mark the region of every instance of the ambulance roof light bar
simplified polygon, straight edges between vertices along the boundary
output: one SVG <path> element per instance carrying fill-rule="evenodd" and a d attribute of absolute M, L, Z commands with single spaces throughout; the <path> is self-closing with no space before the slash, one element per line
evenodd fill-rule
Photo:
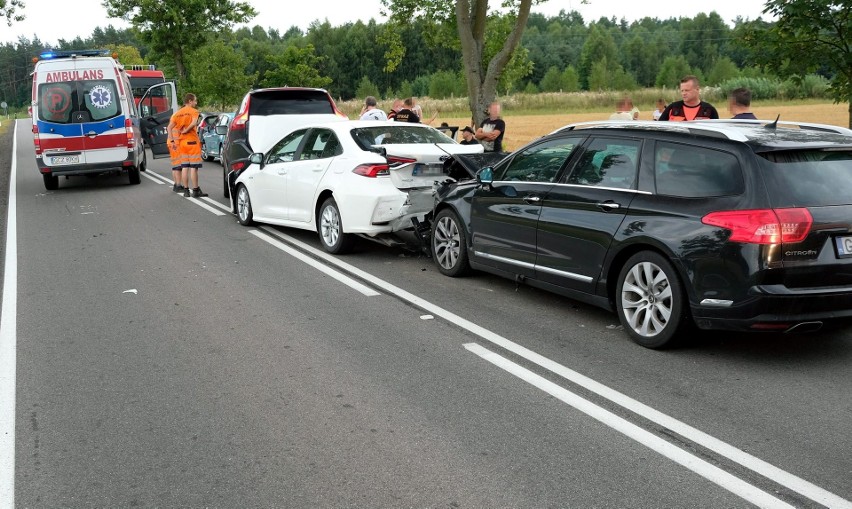
<path fill-rule="evenodd" d="M 48 60 L 60 58 L 79 57 L 110 56 L 110 50 L 106 49 L 69 50 L 56 50 L 46 49 L 39 54 L 39 60 Z"/>

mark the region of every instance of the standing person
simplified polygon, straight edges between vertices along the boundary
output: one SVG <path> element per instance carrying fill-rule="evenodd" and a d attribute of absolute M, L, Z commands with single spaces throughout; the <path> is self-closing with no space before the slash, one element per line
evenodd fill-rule
<path fill-rule="evenodd" d="M 415 108 L 416 100 L 412 97 L 408 97 L 403 102 L 403 108 L 398 111 L 394 119 L 395 121 L 399 122 L 420 123 L 421 120 L 420 116 L 416 114 Z"/>
<path fill-rule="evenodd" d="M 656 106 L 654 111 L 652 115 L 654 121 L 658 121 L 660 118 L 667 105 L 663 98 L 658 98 L 656 102 Z"/>
<path fill-rule="evenodd" d="M 610 115 L 609 120 L 636 120 L 636 119 L 632 110 L 633 108 L 632 102 L 629 98 L 625 98 L 619 99 L 616 104 L 616 111 Z"/>
<path fill-rule="evenodd" d="M 177 138 L 179 134 L 176 128 L 172 117 L 167 128 L 168 132 L 168 141 L 167 146 L 169 151 L 173 181 L 173 191 L 175 192 L 184 193 L 184 187 L 182 184 L 182 163 L 181 156 L 178 150 Z"/>
<path fill-rule="evenodd" d="M 488 110 L 489 117 L 485 119 L 475 133 L 475 138 L 483 144 L 485 152 L 503 152 L 502 142 L 505 132 L 505 121 L 500 117 L 501 111 L 501 107 L 500 103 L 495 101 L 490 104 Z"/>
<path fill-rule="evenodd" d="M 729 94 L 728 105 L 728 110 L 734 115 L 732 119 L 758 119 L 754 114 L 750 112 L 751 92 L 748 88 L 742 87 L 734 90 Z"/>
<path fill-rule="evenodd" d="M 205 197 L 209 195 L 202 192 L 198 184 L 198 170 L 201 166 L 201 147 L 197 129 L 200 117 L 197 107 L 197 99 L 194 94 L 188 93 L 184 96 L 184 106 L 173 114 L 170 122 L 177 132 L 177 150 L 180 155 L 182 174 L 182 181 L 184 189 L 184 197 Z M 190 193 L 190 180 L 192 185 L 192 190 Z"/>
<path fill-rule="evenodd" d="M 718 111 L 710 104 L 700 100 L 700 86 L 698 78 L 692 75 L 689 75 L 682 78 L 680 84 L 681 101 L 677 101 L 666 107 L 660 117 L 659 121 L 684 121 L 708 119 L 719 119 Z"/>
<path fill-rule="evenodd" d="M 387 114 L 387 120 L 395 120 L 398 112 L 403 108 L 403 100 L 397 99 L 393 101 L 391 110 Z"/>
<path fill-rule="evenodd" d="M 367 96 L 365 99 L 365 104 L 361 111 L 360 120 L 374 120 L 381 121 L 388 120 L 388 117 L 383 110 L 377 108 L 377 99 L 373 96 Z"/>
<path fill-rule="evenodd" d="M 462 145 L 471 145 L 480 143 L 475 139 L 475 133 L 473 129 L 469 126 L 465 126 L 462 130 L 462 141 L 458 142 Z"/>

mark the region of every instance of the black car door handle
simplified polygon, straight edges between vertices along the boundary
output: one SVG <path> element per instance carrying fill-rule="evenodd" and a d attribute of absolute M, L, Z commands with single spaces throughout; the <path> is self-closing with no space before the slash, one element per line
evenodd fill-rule
<path fill-rule="evenodd" d="M 612 211 L 616 210 L 620 208 L 620 204 L 610 201 L 600 202 L 596 204 L 600 209 L 606 212 Z"/>
<path fill-rule="evenodd" d="M 523 198 L 524 201 L 529 204 L 538 204 L 541 200 L 540 196 L 531 195 Z"/>

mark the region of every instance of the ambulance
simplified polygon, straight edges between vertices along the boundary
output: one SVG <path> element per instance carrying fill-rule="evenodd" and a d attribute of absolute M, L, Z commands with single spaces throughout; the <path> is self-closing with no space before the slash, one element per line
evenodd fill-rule
<path fill-rule="evenodd" d="M 59 186 L 59 177 L 66 177 L 120 172 L 128 175 L 130 184 L 140 184 L 140 171 L 145 171 L 147 159 L 143 138 L 147 140 L 153 158 L 168 157 L 167 128 L 170 118 L 178 105 L 175 87 L 171 82 L 161 83 L 147 89 L 139 104 L 147 107 L 137 107 L 127 73 L 122 65 L 105 50 L 73 50 L 60 52 L 46 51 L 36 59 L 33 73 L 32 102 L 33 140 L 37 165 L 43 177 L 46 190 L 56 190 Z M 144 118 L 139 113 L 143 108 L 145 112 Z"/>

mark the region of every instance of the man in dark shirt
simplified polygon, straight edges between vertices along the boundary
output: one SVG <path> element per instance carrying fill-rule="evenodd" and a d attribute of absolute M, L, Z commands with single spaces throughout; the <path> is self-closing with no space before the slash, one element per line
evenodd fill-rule
<path fill-rule="evenodd" d="M 462 139 L 459 143 L 463 145 L 471 145 L 480 143 L 474 138 L 475 133 L 473 129 L 469 126 L 465 126 L 462 130 Z"/>
<path fill-rule="evenodd" d="M 393 101 L 391 110 L 387 114 L 387 120 L 394 120 L 397 114 L 403 107 L 403 100 L 397 99 Z"/>
<path fill-rule="evenodd" d="M 718 111 L 710 104 L 700 100 L 700 87 L 698 78 L 692 75 L 688 75 L 681 79 L 680 86 L 680 90 L 683 100 L 675 102 L 666 107 L 659 119 L 661 121 L 683 121 L 709 119 L 719 119 Z"/>
<path fill-rule="evenodd" d="M 734 115 L 732 119 L 758 119 L 754 114 L 750 112 L 751 94 L 749 89 L 742 87 L 734 90 L 730 93 L 728 103 L 728 110 Z"/>
<path fill-rule="evenodd" d="M 420 123 L 421 119 L 414 110 L 415 103 L 413 98 L 409 97 L 404 100 L 403 109 L 399 110 L 393 119 L 398 122 Z"/>
<path fill-rule="evenodd" d="M 489 105 L 488 111 L 489 117 L 485 119 L 475 133 L 475 138 L 483 144 L 485 152 L 503 152 L 502 143 L 505 131 L 505 122 L 500 116 L 501 110 L 501 106 L 499 102 L 494 102 Z"/>

